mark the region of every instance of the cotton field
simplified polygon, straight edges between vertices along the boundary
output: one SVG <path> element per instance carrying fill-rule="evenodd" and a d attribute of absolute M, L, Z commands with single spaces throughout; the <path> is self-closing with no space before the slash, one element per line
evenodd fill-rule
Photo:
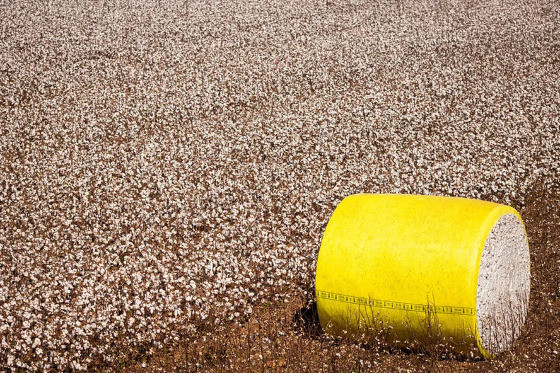
<path fill-rule="evenodd" d="M 529 203 L 528 192 L 537 185 L 548 192 L 560 190 L 560 5 L 554 1 L 309 1 L 195 0 L 20 1 L 0 0 L 0 370 L 42 371 L 116 369 L 138 352 L 149 356 L 180 342 L 185 334 L 196 335 L 198 326 L 212 322 L 239 325 L 250 318 L 253 308 L 268 302 L 287 302 L 296 297 L 312 297 L 316 259 L 325 225 L 337 204 L 348 194 L 392 192 L 459 196 L 503 202 L 521 208 Z M 543 250 L 555 254 L 557 249 L 547 243 Z M 556 297 L 549 309 L 560 311 Z"/>

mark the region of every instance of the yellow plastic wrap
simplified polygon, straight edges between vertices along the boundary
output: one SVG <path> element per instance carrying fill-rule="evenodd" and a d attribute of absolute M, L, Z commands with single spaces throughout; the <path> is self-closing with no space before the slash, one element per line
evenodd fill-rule
<path fill-rule="evenodd" d="M 494 203 L 461 198 L 406 195 L 378 195 L 360 194 L 347 197 L 337 207 L 326 228 L 319 253 L 316 275 L 316 293 L 319 316 L 322 327 L 331 334 L 353 333 L 371 330 L 373 319 L 385 324 L 388 340 L 401 345 L 412 339 L 427 338 L 435 333 L 456 347 L 458 351 L 469 355 L 472 351 L 486 357 L 492 356 L 482 346 L 477 326 L 476 307 L 478 270 L 485 241 L 496 221 L 505 214 L 514 214 L 521 220 L 517 211 L 510 207 Z"/>

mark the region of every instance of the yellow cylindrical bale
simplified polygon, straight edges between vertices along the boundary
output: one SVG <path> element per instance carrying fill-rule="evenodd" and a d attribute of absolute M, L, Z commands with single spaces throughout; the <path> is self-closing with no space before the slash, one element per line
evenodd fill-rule
<path fill-rule="evenodd" d="M 459 353 L 489 357 L 508 348 L 519 335 L 527 313 L 530 283 L 529 252 L 526 234 L 520 215 L 515 209 L 501 204 L 461 198 L 406 195 L 380 195 L 360 194 L 347 197 L 337 207 L 326 228 L 319 253 L 315 285 L 320 322 L 324 330 L 332 334 L 362 334 L 382 327 L 389 342 L 404 345 L 436 338 L 438 342 L 447 341 Z"/>

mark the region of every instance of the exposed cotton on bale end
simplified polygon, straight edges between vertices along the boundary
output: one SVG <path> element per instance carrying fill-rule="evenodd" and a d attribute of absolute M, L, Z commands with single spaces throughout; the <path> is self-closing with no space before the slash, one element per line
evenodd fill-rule
<path fill-rule="evenodd" d="M 501 352 L 509 348 L 520 334 L 526 317 L 530 290 L 530 258 L 525 231 L 522 223 L 516 215 L 508 214 L 503 216 L 496 222 L 489 235 L 484 246 L 480 263 L 477 290 L 477 319 L 480 336 L 483 348 L 492 354 Z"/>
<path fill-rule="evenodd" d="M 490 357 L 507 349 L 519 335 L 526 317 L 530 286 L 529 250 L 525 231 L 521 218 L 514 208 L 494 203 L 461 198 L 403 195 L 362 195 L 346 197 L 336 209 L 326 228 L 318 258 L 316 278 L 316 293 L 320 322 L 325 330 L 333 334 L 359 335 L 382 326 L 389 341 L 397 344 L 410 346 L 410 342 L 445 341 L 461 353 Z"/>

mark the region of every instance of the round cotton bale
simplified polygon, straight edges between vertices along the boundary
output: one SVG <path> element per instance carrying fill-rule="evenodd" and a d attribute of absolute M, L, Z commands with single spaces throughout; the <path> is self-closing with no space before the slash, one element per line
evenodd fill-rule
<path fill-rule="evenodd" d="M 445 342 L 459 353 L 491 357 L 509 348 L 520 334 L 527 314 L 530 288 L 530 262 L 527 238 L 521 217 L 514 208 L 500 204 L 463 198 L 407 195 L 381 195 L 360 194 L 346 197 L 336 209 L 326 227 L 318 257 L 315 286 L 320 323 L 325 331 L 335 335 L 362 336 L 368 333 L 382 333 L 389 342 L 399 345 L 413 346 L 430 342 L 440 343 Z"/>

